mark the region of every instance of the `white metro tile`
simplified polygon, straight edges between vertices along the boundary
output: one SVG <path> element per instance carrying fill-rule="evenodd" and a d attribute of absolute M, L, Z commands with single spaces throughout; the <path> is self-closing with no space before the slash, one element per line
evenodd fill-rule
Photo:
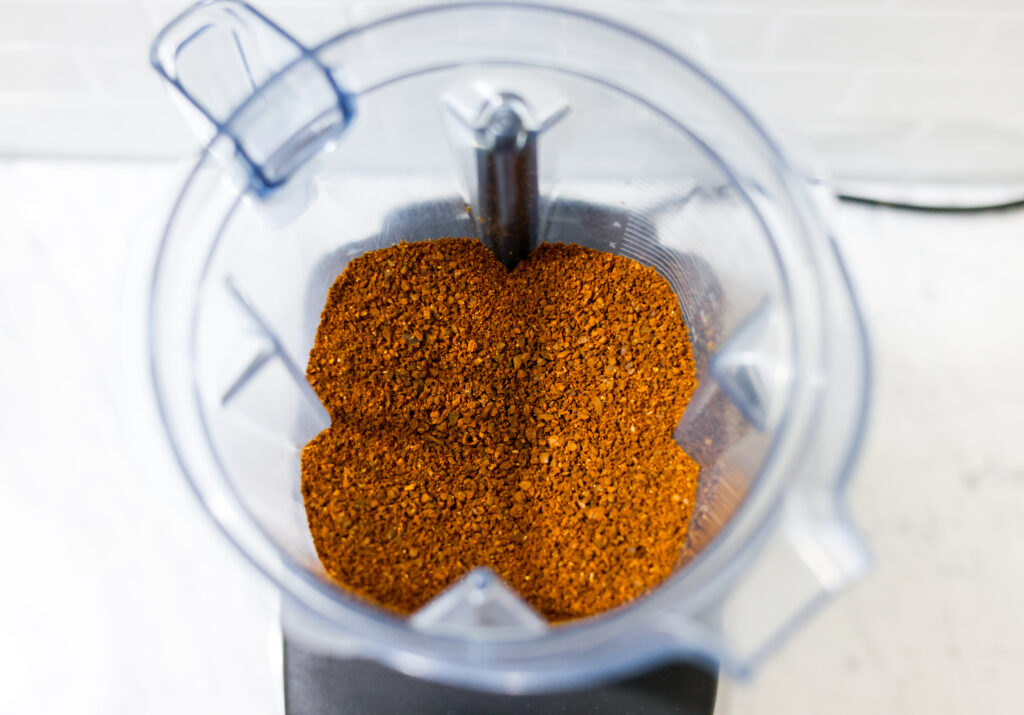
<path fill-rule="evenodd" d="M 32 0 L 31 4 L 35 4 L 53 7 L 58 6 L 78 5 L 83 6 L 119 4 L 123 4 L 128 0 Z M 27 0 L 0 0 L 0 14 L 5 6 L 27 4 Z M 142 0 L 136 0 L 137 3 Z"/>
<path fill-rule="evenodd" d="M 765 54 L 774 22 L 775 16 L 752 11 L 747 13 L 725 13 L 697 12 L 682 10 L 677 15 L 684 21 L 693 25 L 705 40 L 708 54 L 707 60 L 712 62 L 723 61 L 727 62 L 757 60 Z"/>
<path fill-rule="evenodd" d="M 1009 69 L 1024 69 L 1024 16 L 1004 17 L 988 19 L 972 56 L 973 62 L 987 66 Z M 1024 2 L 1017 6 L 1024 10 Z"/>
<path fill-rule="evenodd" d="M 300 42 L 308 46 L 316 45 L 347 29 L 351 23 L 349 3 L 342 0 L 331 2 L 311 2 L 307 0 L 300 2 L 283 2 L 276 0 L 272 2 L 262 2 L 258 7 L 261 12 Z"/>
<path fill-rule="evenodd" d="M 150 64 L 146 53 L 131 51 L 117 51 L 87 50 L 80 53 L 79 57 L 83 68 L 93 80 L 104 97 L 115 102 L 145 104 L 157 102 L 166 98 L 166 92 L 161 78 Z"/>
<path fill-rule="evenodd" d="M 1018 124 L 1024 116 L 1024 93 L 1017 89 L 1024 86 L 1024 67 L 1017 71 L 968 71 L 948 72 L 926 71 L 876 71 L 866 72 L 859 76 L 849 98 L 847 113 L 851 115 L 885 119 L 900 119 L 934 121 L 966 121 L 1004 126 Z"/>
<path fill-rule="evenodd" d="M 845 11 L 866 10 L 874 10 L 888 6 L 893 0 L 667 0 L 668 7 L 685 9 L 697 7 L 710 10 L 725 10 L 731 12 L 749 10 L 758 13 L 793 10 L 841 10 Z"/>
<path fill-rule="evenodd" d="M 197 153 L 199 146 L 169 103 L 146 106 L 131 105 L 121 106 L 112 103 L 68 102 L 54 105 L 22 105 L 0 108 L 0 115 L 9 115 L 0 124 L 11 123 L 24 128 L 18 135 L 0 134 L 0 155 L 52 157 L 125 158 L 178 158 Z"/>
<path fill-rule="evenodd" d="M 57 49 L 27 48 L 0 49 L 0 97 L 12 100 L 45 97 L 64 97 L 87 96 L 93 93 L 95 89 L 73 55 L 65 51 Z"/>
<path fill-rule="evenodd" d="M 961 59 L 969 47 L 978 23 L 976 17 L 947 15 L 919 16 L 903 14 L 897 16 L 881 13 L 874 16 L 852 15 L 788 15 L 782 19 L 772 57 L 777 60 L 795 63 L 810 63 L 855 66 L 881 66 L 895 68 L 914 66 L 950 65 Z"/>
<path fill-rule="evenodd" d="M 915 10 L 920 11 L 924 14 L 939 11 L 985 12 L 995 10 L 1013 11 L 1022 9 L 1022 3 L 1018 0 L 891 0 L 891 6 L 893 10 Z"/>
<path fill-rule="evenodd" d="M 840 69 L 775 69 L 751 67 L 719 67 L 715 70 L 728 87 L 732 89 L 756 110 L 777 119 L 833 116 L 838 113 L 852 86 L 855 75 L 853 71 Z"/>
<path fill-rule="evenodd" d="M 0 4 L 0 45 L 17 46 L 94 46 L 144 49 L 149 34 L 138 4 L 134 2 L 116 2 L 91 4 L 73 3 L 40 3 L 23 1 Z"/>
<path fill-rule="evenodd" d="M 139 5 L 147 26 L 151 33 L 157 32 L 186 9 L 195 4 L 192 0 L 139 0 Z"/>
<path fill-rule="evenodd" d="M 701 60 L 707 61 L 707 47 L 709 40 L 706 32 L 689 16 L 670 10 L 665 4 L 654 2 L 639 2 L 632 0 L 562 0 L 562 5 L 619 23 L 627 27 L 648 35 L 674 49 L 695 56 Z"/>

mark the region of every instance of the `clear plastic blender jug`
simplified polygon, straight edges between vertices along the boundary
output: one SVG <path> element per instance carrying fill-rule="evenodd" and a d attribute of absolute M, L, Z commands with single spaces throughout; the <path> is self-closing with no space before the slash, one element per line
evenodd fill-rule
<path fill-rule="evenodd" d="M 221 0 L 197 5 L 169 25 L 154 42 L 153 63 L 176 88 L 208 141 L 168 223 L 154 276 L 149 333 L 156 398 L 174 451 L 203 504 L 237 548 L 280 588 L 288 634 L 333 655 L 366 657 L 420 677 L 481 689 L 520 693 L 580 686 L 670 659 L 694 659 L 743 673 L 799 619 L 864 571 L 867 561 L 840 499 L 865 423 L 869 370 L 864 330 L 846 276 L 811 189 L 748 110 L 686 58 L 624 27 L 577 12 L 521 3 L 470 3 L 417 10 L 345 32 L 313 49 L 303 47 L 244 3 Z M 657 269 L 676 290 L 697 358 L 700 386 L 675 434 L 678 441 L 702 466 L 699 501 L 677 573 L 648 596 L 617 610 L 555 627 L 545 622 L 488 570 L 475 570 L 412 617 L 401 619 L 362 602 L 327 581 L 312 548 L 299 489 L 299 451 L 329 420 L 302 375 L 327 289 L 351 257 L 395 242 L 475 235 L 500 250 L 497 222 L 536 242 L 577 242 L 630 257 Z M 495 147 L 507 138 L 516 161 L 493 164 Z M 505 201 L 530 208 L 526 219 L 509 215 Z"/>

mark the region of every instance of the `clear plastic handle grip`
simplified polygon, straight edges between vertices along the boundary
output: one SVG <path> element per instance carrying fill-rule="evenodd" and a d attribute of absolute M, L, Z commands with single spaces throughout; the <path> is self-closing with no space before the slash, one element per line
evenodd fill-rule
<path fill-rule="evenodd" d="M 246 3 L 235 0 L 208 0 L 194 5 L 168 24 L 158 35 L 151 46 L 151 63 L 185 102 L 184 111 L 194 130 L 205 142 L 220 134 L 230 138 L 234 146 L 233 159 L 240 160 L 253 188 L 262 194 L 285 182 L 307 160 L 337 138 L 354 116 L 353 98 L 338 86 L 331 72 L 303 45 Z"/>

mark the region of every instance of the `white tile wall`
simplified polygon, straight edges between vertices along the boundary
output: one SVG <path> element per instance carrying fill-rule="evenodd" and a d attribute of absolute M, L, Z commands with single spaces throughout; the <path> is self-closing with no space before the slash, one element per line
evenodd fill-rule
<path fill-rule="evenodd" d="M 871 116 L 876 119 L 895 119 L 912 121 L 916 118 L 923 117 L 935 121 L 950 121 L 990 123 L 998 126 L 1019 127 L 1024 105 L 1024 70 L 1009 70 L 998 68 L 984 73 L 986 81 L 979 81 L 977 73 L 969 70 L 956 69 L 941 73 L 926 69 L 864 71 L 858 74 L 845 104 L 848 114 L 855 114 L 863 108 L 871 107 Z"/>
<path fill-rule="evenodd" d="M 803 66 L 878 67 L 929 67 L 955 65 L 970 47 L 977 32 L 978 18 L 969 14 L 925 14 L 883 13 L 871 14 L 845 12 L 832 14 L 792 14 L 784 16 L 772 47 L 771 61 Z"/>
<path fill-rule="evenodd" d="M 138 53 L 132 50 L 116 49 L 105 49 L 87 53 L 80 65 L 90 78 L 102 99 L 113 101 L 123 101 L 139 105 L 155 105 L 164 106 L 166 99 L 166 90 L 161 79 L 146 61 L 140 61 Z"/>
<path fill-rule="evenodd" d="M 568 4 L 614 16 L 694 55 L 768 118 L 815 146 L 837 174 L 858 178 L 899 178 L 901 161 L 928 168 L 930 178 L 955 180 L 974 152 L 986 158 L 971 171 L 974 178 L 1024 176 L 1024 0 L 561 0 Z M 187 0 L 0 0 L 0 131 L 0 155 L 179 156 L 196 148 L 147 63 L 147 45 L 157 29 L 191 3 Z M 377 17 L 425 0 L 256 0 L 257 6 L 304 42 L 318 42 L 341 28 Z M 842 148 L 845 136 L 856 149 L 856 162 Z M 944 137 L 942 145 L 921 140 L 924 136 Z"/>
<path fill-rule="evenodd" d="M 81 47 L 107 48 L 112 47 L 145 48 L 148 30 L 138 3 L 131 1 L 96 0 L 55 2 L 30 0 L 3 0 L 0 4 L 0 41 L 4 46 Z"/>
<path fill-rule="evenodd" d="M 813 66 L 785 67 L 772 66 L 768 63 L 756 63 L 746 64 L 724 63 L 718 70 L 718 74 L 727 85 L 742 96 L 755 107 L 773 107 L 775 112 L 782 115 L 777 119 L 786 120 L 798 118 L 808 119 L 834 116 L 843 105 L 849 94 L 857 73 L 855 69 Z"/>
<path fill-rule="evenodd" d="M 1015 64 L 1019 65 L 1022 53 L 1022 41 L 1024 30 L 1024 15 L 1015 16 L 986 18 L 982 36 L 972 58 L 981 66 L 992 66 L 1000 68 Z M 1020 6 L 1024 11 L 1024 2 Z"/>
<path fill-rule="evenodd" d="M 27 104 L 62 98 L 85 101 L 94 93 L 96 87 L 73 53 L 36 47 L 17 48 L 0 46 L 0 76 L 3 80 L 0 84 L 0 101 L 12 104 L 22 103 Z"/>
<path fill-rule="evenodd" d="M 748 63 L 756 65 L 764 61 L 782 19 L 779 15 L 753 9 L 742 12 L 724 12 L 700 11 L 684 7 L 677 10 L 662 10 L 676 14 L 679 20 L 671 20 L 667 23 L 669 28 L 675 23 L 688 23 L 702 36 L 705 43 L 702 59 L 709 64 L 722 63 Z M 673 34 L 670 29 L 667 34 Z"/>

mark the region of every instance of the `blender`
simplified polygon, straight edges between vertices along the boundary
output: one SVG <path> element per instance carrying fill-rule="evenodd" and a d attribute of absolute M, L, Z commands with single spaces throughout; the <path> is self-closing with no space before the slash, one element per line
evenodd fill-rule
<path fill-rule="evenodd" d="M 795 625 L 866 570 L 870 559 L 844 507 L 843 491 L 865 427 L 870 376 L 866 332 L 825 218 L 827 190 L 801 173 L 749 111 L 696 64 L 644 35 L 584 12 L 517 2 L 473 2 L 416 9 L 343 32 L 314 48 L 305 47 L 253 8 L 233 0 L 198 3 L 168 25 L 152 44 L 152 63 L 170 84 L 205 146 L 173 209 L 159 252 L 151 290 L 149 343 L 155 398 L 175 456 L 205 509 L 237 549 L 281 591 L 287 707 L 291 713 L 403 709 L 515 711 L 569 702 L 571 710 L 668 712 L 685 700 L 691 712 L 711 712 L 716 670 L 744 675 Z M 450 236 L 479 238 L 509 267 L 542 242 L 568 242 L 620 254 L 656 269 L 675 290 L 692 343 L 700 384 L 673 437 L 701 466 L 698 500 L 676 573 L 651 593 L 619 609 L 556 626 L 547 623 L 492 571 L 476 568 L 409 618 L 392 615 L 347 593 L 327 578 L 312 547 L 300 490 L 299 452 L 330 420 L 303 375 L 328 288 L 350 259 L 375 248 Z"/>

